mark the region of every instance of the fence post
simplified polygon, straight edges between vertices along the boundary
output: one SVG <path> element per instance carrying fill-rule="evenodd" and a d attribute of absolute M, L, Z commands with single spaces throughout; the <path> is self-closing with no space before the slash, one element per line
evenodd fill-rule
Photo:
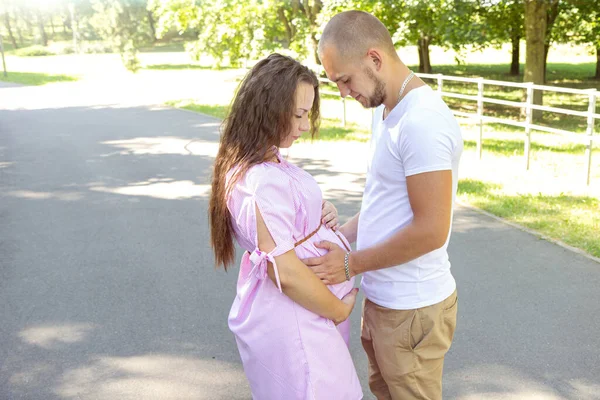
<path fill-rule="evenodd" d="M 440 73 L 438 73 L 437 76 L 437 90 L 441 97 L 443 90 L 443 75 Z"/>
<path fill-rule="evenodd" d="M 342 101 L 343 112 L 342 117 L 342 125 L 345 129 L 346 125 L 346 99 L 345 97 L 341 97 Z"/>
<path fill-rule="evenodd" d="M 526 111 L 526 119 L 525 136 L 524 152 L 525 158 L 526 170 L 529 170 L 530 164 L 531 133 L 531 128 L 533 112 L 532 106 L 533 102 L 533 90 L 534 92 L 533 82 L 528 82 L 526 88 L 527 88 Z"/>
<path fill-rule="evenodd" d="M 483 130 L 483 102 L 484 78 L 478 78 L 478 91 L 477 106 L 477 110 L 479 129 L 479 135 L 477 143 L 477 152 L 480 160 L 482 157 L 482 152 Z"/>
<path fill-rule="evenodd" d="M 588 136 L 589 140 L 586 147 L 586 183 L 589 187 L 590 182 L 592 159 L 593 143 L 593 139 L 595 120 L 594 116 L 596 105 L 596 101 L 597 93 L 596 89 L 590 89 L 589 98 L 589 103 L 587 120 L 587 124 L 586 135 Z"/>

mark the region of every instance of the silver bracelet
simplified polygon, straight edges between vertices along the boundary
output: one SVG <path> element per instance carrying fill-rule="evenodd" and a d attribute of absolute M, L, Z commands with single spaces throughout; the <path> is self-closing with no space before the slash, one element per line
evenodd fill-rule
<path fill-rule="evenodd" d="M 347 281 L 349 281 L 351 277 L 350 278 L 349 265 L 349 256 L 351 252 L 347 252 L 345 255 L 344 261 L 345 275 Z"/>

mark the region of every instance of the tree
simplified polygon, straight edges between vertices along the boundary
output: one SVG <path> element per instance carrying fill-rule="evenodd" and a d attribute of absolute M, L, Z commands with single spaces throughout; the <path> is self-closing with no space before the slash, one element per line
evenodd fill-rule
<path fill-rule="evenodd" d="M 43 17 L 42 15 L 42 11 L 38 9 L 37 11 L 36 9 L 36 18 L 37 26 L 39 30 L 40 44 L 43 46 L 48 46 L 48 39 L 45 30 Z"/>
<path fill-rule="evenodd" d="M 138 55 L 140 47 L 150 42 L 149 25 L 146 20 L 147 16 L 146 4 L 135 0 L 93 0 L 93 5 L 95 12 L 91 20 L 92 25 L 102 36 L 110 40 L 116 50 L 120 53 L 123 64 L 129 71 L 136 72 L 139 68 L 139 62 Z"/>
<path fill-rule="evenodd" d="M 6 77 L 7 75 L 5 59 L 3 41 L 2 34 L 0 34 L 0 51 L 2 60 L 3 68 L 3 76 Z"/>
<path fill-rule="evenodd" d="M 354 0 L 349 1 L 339 0 L 333 0 L 326 5 L 324 14 L 329 17 L 339 12 L 351 9 L 357 9 L 371 13 L 381 20 L 391 34 L 395 46 L 416 45 L 419 53 L 419 72 L 431 73 L 432 69 L 430 57 L 430 45 L 437 45 L 459 51 L 466 45 L 480 42 L 482 26 L 477 13 L 478 3 L 473 0 Z"/>
<path fill-rule="evenodd" d="M 579 8 L 583 22 L 577 42 L 590 45 L 595 50 L 596 56 L 596 65 L 594 78 L 600 80 L 600 0 L 586 0 L 588 1 L 578 0 L 575 5 Z"/>
<path fill-rule="evenodd" d="M 12 44 L 15 49 L 19 48 L 19 47 L 13 34 L 11 27 L 11 20 L 10 15 L 8 10 L 4 10 L 4 24 L 7 31 Z"/>
<path fill-rule="evenodd" d="M 315 64 L 320 64 L 320 60 L 318 56 L 318 41 L 316 37 L 318 27 L 317 22 L 319 15 L 323 8 L 323 4 L 321 0 L 303 0 L 301 6 L 302 11 L 303 11 L 307 21 L 308 25 L 308 36 L 312 50 L 312 54 L 313 60 Z"/>
<path fill-rule="evenodd" d="M 550 47 L 554 40 L 557 34 L 557 29 L 552 29 L 555 27 L 555 23 L 557 19 L 560 14 L 565 8 L 569 7 L 568 2 L 564 0 L 546 0 L 547 2 L 548 8 L 546 16 L 546 23 L 545 42 L 544 49 L 543 82 L 546 83 L 547 58 Z"/>
<path fill-rule="evenodd" d="M 524 77 L 524 81 L 536 84 L 543 84 L 545 73 L 545 60 L 546 52 L 545 48 L 546 42 L 546 32 L 547 22 L 548 4 L 546 0 L 525 0 L 525 17 L 524 21 L 526 30 L 526 61 Z M 543 92 L 539 90 L 534 91 L 533 103 L 539 105 L 543 103 Z M 534 119 L 539 119 L 541 112 L 537 110 L 533 113 Z"/>
<path fill-rule="evenodd" d="M 572 43 L 589 46 L 590 50 L 594 51 L 596 55 L 596 65 L 594 79 L 600 79 L 600 0 L 568 0 L 569 6 L 558 17 L 555 23 L 555 27 L 553 31 L 554 35 L 553 39 L 557 42 L 562 43 Z"/>
<path fill-rule="evenodd" d="M 220 0 L 205 2 L 195 2 L 187 0 L 151 0 L 149 7 L 157 18 L 157 37 L 163 37 L 170 29 L 175 28 L 180 35 L 190 32 L 196 32 L 197 40 L 188 49 L 197 60 L 202 55 L 213 56 L 218 67 L 228 58 L 231 65 L 239 65 L 242 60 L 257 58 L 269 51 L 285 49 L 294 53 L 293 55 L 303 57 L 310 53 L 316 60 L 317 38 L 321 12 L 323 5 L 322 0 Z"/>
<path fill-rule="evenodd" d="M 520 43 L 525 34 L 524 25 L 524 19 L 523 0 L 482 0 L 480 10 L 483 21 L 483 39 L 484 45 L 500 46 L 505 43 L 511 43 L 511 62 L 509 74 L 514 76 L 518 76 L 520 72 Z"/>
<path fill-rule="evenodd" d="M 255 29 L 260 16 L 257 9 L 259 5 L 254 1 L 247 2 L 240 0 L 228 0 L 204 2 L 200 2 L 185 0 L 152 0 L 147 7 L 157 16 L 157 37 L 163 37 L 173 26 L 181 36 L 187 31 L 198 31 L 197 41 L 187 47 L 187 49 L 195 59 L 199 60 L 202 55 L 212 56 L 216 61 L 216 66 L 220 66 L 224 59 L 228 56 L 232 65 L 237 65 L 241 58 L 246 58 L 252 54 L 252 41 L 255 35 Z"/>
<path fill-rule="evenodd" d="M 11 13 L 14 9 L 12 5 L 10 0 L 0 0 L 0 14 L 3 14 L 3 23 L 7 31 L 9 38 L 11 41 L 13 48 L 18 48 L 17 42 L 15 38 L 12 30 L 11 17 Z"/>

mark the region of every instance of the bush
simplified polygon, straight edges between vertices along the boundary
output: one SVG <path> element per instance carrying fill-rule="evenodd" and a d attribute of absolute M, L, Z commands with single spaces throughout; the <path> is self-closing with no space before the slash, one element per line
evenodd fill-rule
<path fill-rule="evenodd" d="M 46 47 L 38 45 L 28 47 L 19 49 L 14 52 L 15 55 L 23 57 L 36 56 L 45 56 L 56 55 L 56 53 Z"/>
<path fill-rule="evenodd" d="M 80 48 L 81 52 L 87 54 L 94 54 L 113 53 L 114 51 L 113 47 L 110 44 L 99 41 L 89 42 L 81 43 Z"/>
<path fill-rule="evenodd" d="M 54 54 L 58 55 L 69 54 L 73 54 L 74 52 L 73 45 L 72 47 L 72 42 L 65 41 L 63 42 L 54 42 L 49 45 L 48 49 L 54 53 Z"/>

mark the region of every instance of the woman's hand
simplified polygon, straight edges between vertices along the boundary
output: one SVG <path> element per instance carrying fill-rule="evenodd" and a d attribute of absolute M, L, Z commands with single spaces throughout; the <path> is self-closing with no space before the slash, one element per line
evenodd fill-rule
<path fill-rule="evenodd" d="M 322 207 L 322 213 L 321 222 L 326 226 L 331 229 L 335 231 L 339 228 L 339 224 L 338 213 L 336 208 L 331 202 L 323 200 Z"/>
<path fill-rule="evenodd" d="M 359 289 L 357 288 L 353 288 L 349 293 L 344 296 L 341 300 L 344 304 L 346 306 L 346 310 L 347 314 L 346 314 L 344 319 L 340 320 L 334 321 L 335 325 L 337 325 L 345 321 L 350 315 L 353 309 L 356 302 L 357 292 L 358 294 Z"/>

